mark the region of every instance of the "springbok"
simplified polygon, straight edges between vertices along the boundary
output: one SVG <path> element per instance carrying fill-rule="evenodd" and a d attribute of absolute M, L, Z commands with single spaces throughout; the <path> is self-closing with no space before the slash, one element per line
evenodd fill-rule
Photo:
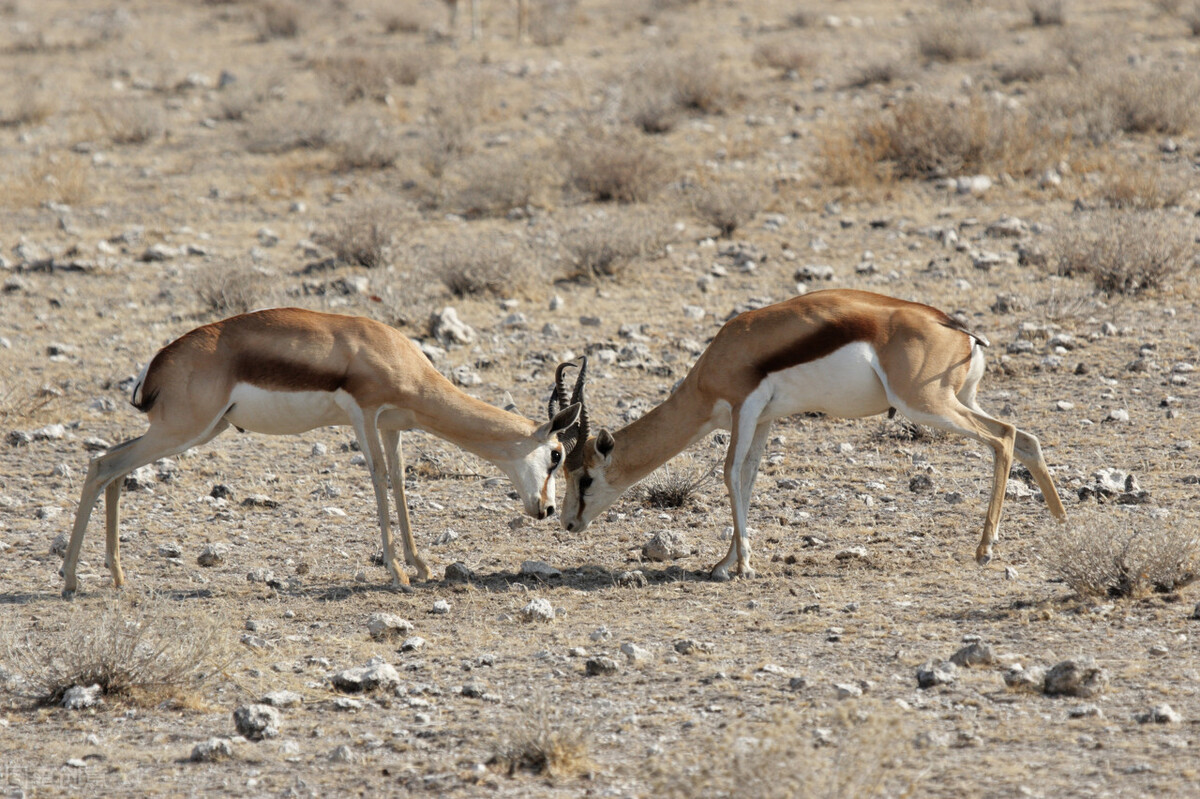
<path fill-rule="evenodd" d="M 517 31 L 516 38 L 518 43 L 522 43 L 527 26 L 527 15 L 526 0 L 516 0 L 517 8 Z M 471 40 L 476 42 L 480 37 L 480 22 L 478 4 L 479 0 L 469 0 L 471 21 Z M 456 24 L 458 5 L 458 0 L 443 0 L 447 7 L 448 13 L 448 32 L 452 36 L 456 28 Z"/>
<path fill-rule="evenodd" d="M 587 408 L 583 398 L 586 358 L 581 366 L 572 399 L 581 403 L 580 426 L 566 460 L 567 489 L 560 522 L 567 531 L 580 532 L 628 488 L 704 435 L 718 428 L 732 431 L 723 470 L 732 508 L 734 535 L 727 555 L 710 570 L 713 580 L 728 580 L 731 565 L 742 576 L 753 577 L 746 521 L 752 488 L 773 420 L 802 412 L 819 412 L 840 418 L 859 418 L 897 410 L 915 422 L 974 438 L 990 446 L 994 452 L 992 491 L 975 560 L 984 565 L 991 559 L 1013 455 L 1029 468 L 1052 515 L 1062 522 L 1066 515 L 1036 437 L 980 410 L 975 393 L 984 372 L 985 337 L 970 331 L 943 312 L 929 306 L 858 290 L 823 290 L 738 315 L 725 324 L 669 399 L 617 432 L 604 429 L 589 439 Z M 561 377 L 554 388 L 560 405 L 567 400 Z"/>
<path fill-rule="evenodd" d="M 239 315 L 194 329 L 162 348 L 144 368 L 133 389 L 131 403 L 149 417 L 149 429 L 142 436 L 116 445 L 90 463 L 63 565 L 64 596 L 71 597 L 77 589 L 76 570 L 89 517 L 102 489 L 106 505 L 106 563 L 117 588 L 125 582 L 119 558 L 118 505 L 123 477 L 138 467 L 208 442 L 229 427 L 272 435 L 298 434 L 325 425 L 352 425 L 374 488 L 385 561 L 396 587 L 410 584 L 397 560 L 389 524 L 387 485 L 389 478 L 394 492 L 406 563 L 415 566 L 420 580 L 429 580 L 431 570 L 417 554 L 407 513 L 400 431 L 419 429 L 438 436 L 496 465 L 512 480 L 529 515 L 542 519 L 554 512 L 555 476 L 570 441 L 561 440 L 578 428 L 579 405 L 564 407 L 543 425 L 477 400 L 451 385 L 409 338 L 389 326 L 366 318 L 329 314 L 294 308 L 280 308 Z"/>

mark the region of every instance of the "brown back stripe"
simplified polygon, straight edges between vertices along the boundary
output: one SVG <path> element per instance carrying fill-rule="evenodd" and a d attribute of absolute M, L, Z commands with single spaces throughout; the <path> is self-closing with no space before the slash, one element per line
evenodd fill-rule
<path fill-rule="evenodd" d="M 827 321 L 810 335 L 797 341 L 788 342 L 784 346 L 769 353 L 754 365 L 763 376 L 822 358 L 853 342 L 874 339 L 876 332 L 874 321 L 868 317 L 848 316 Z"/>
<path fill-rule="evenodd" d="M 241 354 L 237 359 L 234 370 L 235 380 L 252 384 L 265 389 L 273 389 L 283 391 L 323 391 L 332 392 L 343 387 L 346 381 L 345 372 L 322 371 L 315 369 L 311 365 L 276 357 L 267 356 L 252 357 L 247 354 Z"/>

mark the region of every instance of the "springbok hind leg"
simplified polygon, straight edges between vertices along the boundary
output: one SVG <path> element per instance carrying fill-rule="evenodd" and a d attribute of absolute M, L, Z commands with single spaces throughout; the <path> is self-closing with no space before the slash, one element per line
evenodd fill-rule
<path fill-rule="evenodd" d="M 419 580 L 428 581 L 431 576 L 430 568 L 418 555 L 410 524 L 405 493 L 405 463 L 401 443 L 401 436 L 397 430 L 381 430 L 389 473 L 397 508 L 397 514 L 406 563 L 416 567 Z"/>
<path fill-rule="evenodd" d="M 1029 469 L 1041 491 L 1048 509 L 1053 517 L 1060 522 L 1066 522 L 1066 512 L 1044 459 L 1038 438 L 1017 428 L 1015 435 L 1014 456 Z"/>

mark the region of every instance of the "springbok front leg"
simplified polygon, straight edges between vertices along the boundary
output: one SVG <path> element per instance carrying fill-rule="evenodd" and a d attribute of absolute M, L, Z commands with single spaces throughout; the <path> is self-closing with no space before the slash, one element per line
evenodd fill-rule
<path fill-rule="evenodd" d="M 396 559 L 390 527 L 387 486 L 387 467 L 376 422 L 376 411 L 362 409 L 350 398 L 339 400 L 339 404 L 350 418 L 371 479 L 375 497 L 385 565 L 393 576 L 393 587 L 409 586 L 408 576 Z"/>
<path fill-rule="evenodd" d="M 745 578 L 752 578 L 756 575 L 750 564 L 751 548 L 748 529 L 748 513 L 753 485 L 770 427 L 770 421 L 758 421 L 759 414 L 767 402 L 753 403 L 748 401 L 743 407 L 734 412 L 731 427 L 731 438 L 725 461 L 724 475 L 733 513 L 734 530 L 729 549 L 724 558 L 711 569 L 710 576 L 716 580 L 728 580 L 729 568 L 736 565 L 736 573 Z"/>
<path fill-rule="evenodd" d="M 430 567 L 417 554 L 415 541 L 412 534 L 405 492 L 405 462 L 401 445 L 401 435 L 399 431 L 384 429 L 382 433 L 389 475 L 392 484 L 397 510 L 398 520 L 406 563 L 416 567 L 419 580 L 428 581 L 431 577 Z"/>

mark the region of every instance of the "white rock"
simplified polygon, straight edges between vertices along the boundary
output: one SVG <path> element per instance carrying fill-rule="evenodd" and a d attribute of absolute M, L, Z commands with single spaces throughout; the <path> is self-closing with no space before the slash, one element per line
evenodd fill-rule
<path fill-rule="evenodd" d="M 523 561 L 521 568 L 520 573 L 524 575 L 534 576 L 544 579 L 561 577 L 563 572 L 543 562 L 537 561 Z"/>
<path fill-rule="evenodd" d="M 193 762 L 215 762 L 233 757 L 233 742 L 228 738 L 214 737 L 196 745 L 193 749 L 189 759 Z"/>
<path fill-rule="evenodd" d="M 550 621 L 554 619 L 555 615 L 555 611 L 550 601 L 542 597 L 534 597 L 527 605 L 522 608 L 521 613 L 524 619 L 528 621 Z"/>
<path fill-rule="evenodd" d="M 396 638 L 413 631 L 413 624 L 407 620 L 395 614 L 383 612 L 378 612 L 370 615 L 367 622 L 368 631 L 371 637 L 377 640 L 381 639 Z"/>
<path fill-rule="evenodd" d="M 94 684 L 87 687 L 73 686 L 64 693 L 61 706 L 69 710 L 79 710 L 94 707 L 102 702 L 101 696 L 102 692 L 100 685 Z"/>

